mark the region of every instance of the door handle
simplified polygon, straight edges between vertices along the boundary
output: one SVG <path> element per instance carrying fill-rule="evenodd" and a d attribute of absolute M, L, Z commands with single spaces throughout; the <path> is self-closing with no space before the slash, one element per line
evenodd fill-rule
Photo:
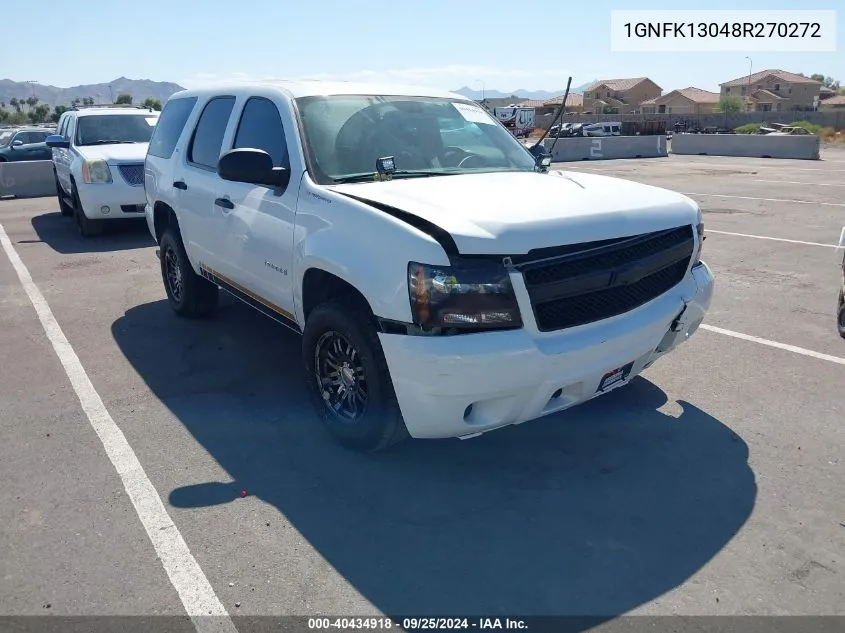
<path fill-rule="evenodd" d="M 234 203 L 230 199 L 226 198 L 216 198 L 215 201 L 215 205 L 229 210 L 234 209 Z"/>
<path fill-rule="evenodd" d="M 177 181 L 173 182 L 173 187 L 174 187 L 181 190 L 187 190 L 188 188 L 187 184 L 183 181 L 179 180 L 181 181 Z"/>

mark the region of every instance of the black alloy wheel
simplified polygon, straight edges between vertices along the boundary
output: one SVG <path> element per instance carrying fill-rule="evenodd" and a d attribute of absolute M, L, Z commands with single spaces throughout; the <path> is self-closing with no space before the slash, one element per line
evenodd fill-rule
<path fill-rule="evenodd" d="M 165 275 L 167 282 L 169 291 L 175 302 L 181 304 L 183 301 L 183 275 L 179 260 L 174 248 L 170 247 L 165 249 L 162 255 L 164 259 Z"/>
<path fill-rule="evenodd" d="M 314 352 L 314 360 L 315 378 L 324 404 L 330 413 L 337 421 L 347 425 L 354 425 L 366 414 L 368 401 L 368 391 L 367 378 L 360 353 L 348 339 L 337 331 L 330 330 L 323 333 L 317 341 Z"/>

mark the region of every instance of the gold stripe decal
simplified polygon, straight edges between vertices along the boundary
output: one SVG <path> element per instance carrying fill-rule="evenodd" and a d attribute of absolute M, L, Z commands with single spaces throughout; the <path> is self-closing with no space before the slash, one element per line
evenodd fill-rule
<path fill-rule="evenodd" d="M 291 321 L 296 322 L 294 315 L 250 291 L 237 283 L 204 264 L 200 264 L 200 268 L 210 275 L 218 279 L 227 285 L 240 292 L 271 310 Z"/>

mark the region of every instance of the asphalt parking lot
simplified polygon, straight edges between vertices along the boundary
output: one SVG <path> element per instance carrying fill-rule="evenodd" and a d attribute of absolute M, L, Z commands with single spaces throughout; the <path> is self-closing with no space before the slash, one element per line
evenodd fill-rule
<path fill-rule="evenodd" d="M 298 339 L 285 329 L 229 299 L 214 320 L 190 323 L 175 318 L 167 305 L 152 242 L 143 223 L 117 227 L 101 238 L 82 240 L 51 198 L 0 201 L 0 221 L 21 264 L 0 253 L 0 611 L 4 615 L 184 615 L 187 607 L 237 615 L 512 614 L 845 615 L 845 359 L 845 342 L 836 332 L 834 307 L 841 277 L 832 249 L 845 222 L 845 151 L 823 150 L 821 161 L 672 156 L 662 159 L 569 163 L 555 167 L 611 174 L 688 193 L 705 211 L 705 258 L 717 276 L 714 306 L 695 338 L 626 387 L 565 413 L 467 441 L 412 442 L 380 457 L 363 457 L 337 448 L 313 420 L 303 389 Z M 69 344 L 56 353 L 43 325 L 60 327 Z M 140 503 L 164 523 L 143 524 L 133 502 Z M 188 575 L 171 579 L 161 560 Z M 131 448 L 114 435 L 105 411 Z M 153 489 L 125 488 L 149 480 Z M 33 282 L 21 284 L 22 264 Z M 61 364 L 74 352 L 80 364 Z M 33 287 L 44 297 L 34 308 Z"/>

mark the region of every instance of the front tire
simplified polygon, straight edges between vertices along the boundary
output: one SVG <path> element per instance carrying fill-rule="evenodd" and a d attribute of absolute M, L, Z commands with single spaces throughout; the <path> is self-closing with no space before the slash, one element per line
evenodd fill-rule
<path fill-rule="evenodd" d="M 189 318 L 204 318 L 214 313 L 218 305 L 219 297 L 218 287 L 195 273 L 186 253 L 181 237 L 177 231 L 169 227 L 164 232 L 160 240 L 160 261 L 162 277 L 170 306 L 178 316 Z"/>
<path fill-rule="evenodd" d="M 75 184 L 73 190 L 74 214 L 79 235 L 85 238 L 95 236 L 102 234 L 104 228 L 102 222 L 88 218 L 85 214 Z"/>
<path fill-rule="evenodd" d="M 837 306 L 837 327 L 840 337 L 845 338 L 845 293 L 842 288 L 840 288 Z"/>
<path fill-rule="evenodd" d="M 342 445 L 359 451 L 372 452 L 383 450 L 407 438 L 408 433 L 402 417 L 381 345 L 371 315 L 352 298 L 347 301 L 330 301 L 314 308 L 307 320 L 302 339 L 302 352 L 309 394 L 323 424 L 335 440 Z"/>
<path fill-rule="evenodd" d="M 54 172 L 54 177 L 55 181 L 57 196 L 61 215 L 65 217 L 71 217 L 74 213 L 74 208 L 67 204 L 65 200 L 65 195 L 63 189 L 62 189 L 57 177 Z"/>

